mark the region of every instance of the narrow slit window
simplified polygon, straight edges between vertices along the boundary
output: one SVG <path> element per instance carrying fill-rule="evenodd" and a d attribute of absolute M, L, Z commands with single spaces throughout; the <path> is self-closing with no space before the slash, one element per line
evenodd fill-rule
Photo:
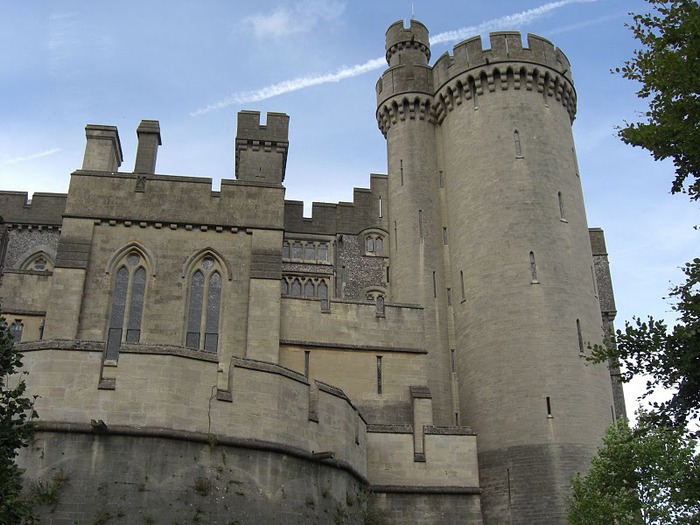
<path fill-rule="evenodd" d="M 466 299 L 465 290 L 464 276 L 463 271 L 460 271 L 460 276 L 461 290 L 462 300 L 464 301 Z"/>
<path fill-rule="evenodd" d="M 473 102 L 473 105 L 474 109 L 478 109 L 479 105 L 478 93 L 476 87 L 474 80 L 470 80 L 470 90 Z"/>
<path fill-rule="evenodd" d="M 304 362 L 304 375 L 307 379 L 309 378 L 310 360 L 310 351 L 305 351 Z"/>
<path fill-rule="evenodd" d="M 39 327 L 39 339 L 42 340 L 43 340 L 44 336 L 45 322 L 46 321 L 42 320 Z"/>
<path fill-rule="evenodd" d="M 520 134 L 518 130 L 515 130 L 513 136 L 514 136 L 514 140 L 515 150 L 516 157 L 522 157 L 522 150 Z"/>
<path fill-rule="evenodd" d="M 531 282 L 534 283 L 538 283 L 538 279 L 536 262 L 534 252 L 530 251 L 529 255 L 531 274 Z"/>
<path fill-rule="evenodd" d="M 448 241 L 447 228 L 445 227 L 443 227 L 443 243 L 444 245 L 448 245 Z"/>
<path fill-rule="evenodd" d="M 448 306 L 452 306 L 452 292 L 451 288 L 447 288 L 447 302 Z"/>
<path fill-rule="evenodd" d="M 582 354 L 584 353 L 584 347 L 581 328 L 580 320 L 578 318 L 576 321 L 577 335 L 578 341 L 579 353 Z"/>
<path fill-rule="evenodd" d="M 452 373 L 455 373 L 456 369 L 455 360 L 455 350 L 453 349 L 451 349 L 451 369 Z"/>
<path fill-rule="evenodd" d="M 551 400 L 549 396 L 546 397 L 546 401 L 547 417 L 549 418 L 553 418 L 551 405 Z"/>
<path fill-rule="evenodd" d="M 376 364 L 377 368 L 377 394 L 382 395 L 383 386 L 382 369 L 382 356 L 377 356 L 377 360 Z"/>
<path fill-rule="evenodd" d="M 444 173 L 441 169 L 439 172 L 439 186 L 440 188 L 444 188 Z"/>
<path fill-rule="evenodd" d="M 437 290 L 436 273 L 434 270 L 432 273 L 432 277 L 433 287 L 434 297 L 437 297 Z"/>
<path fill-rule="evenodd" d="M 389 283 L 390 281 L 390 268 L 388 265 L 386 268 L 386 282 Z"/>
<path fill-rule="evenodd" d="M 404 176 L 403 165 L 403 161 L 401 158 L 400 163 L 400 180 L 402 187 L 404 184 Z"/>
<path fill-rule="evenodd" d="M 419 235 L 422 240 L 424 237 L 423 218 L 423 211 L 419 209 Z"/>
<path fill-rule="evenodd" d="M 558 192 L 558 200 L 560 215 L 560 219 L 564 221 L 566 220 L 564 206 L 562 194 L 561 192 Z"/>
<path fill-rule="evenodd" d="M 398 250 L 398 236 L 397 223 L 398 222 L 394 221 L 394 234 L 395 246 L 395 250 Z"/>
<path fill-rule="evenodd" d="M 382 198 L 380 195 L 378 198 L 378 217 L 381 218 L 382 218 L 383 214 L 382 205 Z"/>

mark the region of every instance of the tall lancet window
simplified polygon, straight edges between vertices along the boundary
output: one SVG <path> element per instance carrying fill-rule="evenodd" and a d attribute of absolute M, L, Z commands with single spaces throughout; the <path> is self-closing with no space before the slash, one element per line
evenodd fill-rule
<path fill-rule="evenodd" d="M 219 327 L 221 302 L 222 284 L 221 270 L 216 260 L 210 256 L 204 256 L 199 263 L 194 265 L 195 270 L 190 279 L 186 346 L 195 349 L 215 353 L 218 347 Z"/>
<path fill-rule="evenodd" d="M 107 341 L 106 360 L 117 360 L 119 348 L 122 342 L 133 343 L 138 343 L 140 339 L 147 280 L 147 273 L 143 256 L 135 251 L 131 251 L 116 264 L 117 270 L 114 280 Z"/>
<path fill-rule="evenodd" d="M 523 157 L 522 152 L 522 148 L 520 134 L 518 130 L 515 130 L 513 136 L 516 157 L 521 158 L 519 157 Z"/>
<path fill-rule="evenodd" d="M 535 257 L 534 252 L 530 251 L 529 255 L 531 274 L 531 282 L 534 283 L 538 283 L 537 269 Z"/>

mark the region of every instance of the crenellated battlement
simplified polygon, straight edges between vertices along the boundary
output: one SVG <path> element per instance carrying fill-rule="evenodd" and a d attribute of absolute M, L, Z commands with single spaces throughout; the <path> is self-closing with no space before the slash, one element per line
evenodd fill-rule
<path fill-rule="evenodd" d="M 531 34 L 527 35 L 527 47 L 523 47 L 521 33 L 514 31 L 502 31 L 489 34 L 491 47 L 483 50 L 481 36 L 476 36 L 468 39 L 454 46 L 452 56 L 446 53 L 440 57 L 433 67 L 436 74 L 436 85 L 443 83 L 446 79 L 454 76 L 455 72 L 459 72 L 476 67 L 503 62 L 527 62 L 548 68 L 558 73 L 572 81 L 570 62 L 564 53 L 551 42 L 543 37 Z"/>

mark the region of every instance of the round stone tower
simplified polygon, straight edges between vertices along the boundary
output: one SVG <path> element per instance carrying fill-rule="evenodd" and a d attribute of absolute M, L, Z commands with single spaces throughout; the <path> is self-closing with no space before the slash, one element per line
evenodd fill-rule
<path fill-rule="evenodd" d="M 444 307 L 449 319 L 438 328 L 447 334 L 436 339 L 448 346 L 435 353 L 441 363 L 446 360 L 453 372 L 442 388 L 452 388 L 456 402 L 446 409 L 458 412 L 460 422 L 477 432 L 484 524 L 565 524 L 571 475 L 585 471 L 607 427 L 615 418 L 609 372 L 605 366 L 589 366 L 583 358 L 589 344 L 602 342 L 601 316 L 593 274 L 591 248 L 571 127 L 575 114 L 576 98 L 567 57 L 547 40 L 529 34 L 526 48 L 517 32 L 492 33 L 490 49 L 482 49 L 480 36 L 456 45 L 453 56 L 444 54 L 431 69 L 427 65 L 429 54 L 427 30 L 414 20 L 407 30 L 400 21 L 387 31 L 387 56 L 390 66 L 378 84 L 378 123 L 388 142 L 390 217 L 398 226 L 391 253 L 393 299 L 429 305 L 427 278 L 435 267 L 438 292 L 442 286 L 450 290 Z M 422 210 L 422 229 L 417 226 L 417 209 Z M 442 305 L 433 306 L 439 317 Z"/>
<path fill-rule="evenodd" d="M 437 424 L 453 424 L 453 403 L 446 335 L 446 288 L 444 278 L 441 228 L 442 223 L 438 179 L 435 127 L 431 115 L 434 88 L 432 70 L 429 66 L 430 48 L 427 27 L 415 20 L 411 20 L 410 28 L 405 29 L 402 20 L 392 24 L 386 32 L 386 57 L 389 67 L 377 83 L 378 113 L 381 128 L 387 139 L 388 161 L 390 248 L 390 300 L 395 303 L 411 303 L 423 306 L 426 341 L 433 356 L 430 374 L 430 387 L 433 398 L 434 416 Z"/>

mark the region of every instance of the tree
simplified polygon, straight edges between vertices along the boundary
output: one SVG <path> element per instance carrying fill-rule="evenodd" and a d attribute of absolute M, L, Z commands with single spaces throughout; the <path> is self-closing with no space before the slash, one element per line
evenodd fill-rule
<path fill-rule="evenodd" d="M 630 429 L 624 419 L 610 426 L 604 439 L 604 445 L 592 462 L 590 470 L 585 478 L 579 475 L 573 479 L 573 494 L 569 510 L 570 525 L 661 525 L 700 525 L 700 458 L 695 451 L 697 444 L 682 429 L 660 426 Z M 642 416 L 640 425 L 645 426 L 645 420 Z"/>
<path fill-rule="evenodd" d="M 6 325 L 4 318 L 0 316 L 0 525 L 28 523 L 32 521 L 31 506 L 21 498 L 22 482 L 22 471 L 15 462 L 19 449 L 28 445 L 33 433 L 32 419 L 38 416 L 33 408 L 34 399 L 26 397 L 26 385 L 19 371 L 22 366 L 21 355 L 15 350 L 12 337 Z"/>
<path fill-rule="evenodd" d="M 594 347 L 589 360 L 596 362 L 619 361 L 623 366 L 621 380 L 628 383 L 636 374 L 649 376 L 642 399 L 647 398 L 660 389 L 672 391 L 670 399 L 653 402 L 648 419 L 650 423 L 685 428 L 689 425 L 697 424 L 700 413 L 700 257 L 683 267 L 686 278 L 685 283 L 672 289 L 669 296 L 677 302 L 671 307 L 678 315 L 679 321 L 670 331 L 664 322 L 649 317 L 647 322 L 635 317 L 632 323 L 627 322 L 624 331 L 618 330 L 610 345 Z"/>
<path fill-rule="evenodd" d="M 638 81 L 643 85 L 637 94 L 640 98 L 651 98 L 648 110 L 644 113 L 645 121 L 628 124 L 617 132 L 625 143 L 649 150 L 656 160 L 671 158 L 676 168 L 676 175 L 671 188 L 672 193 L 687 192 L 691 200 L 700 200 L 700 97 L 698 90 L 700 84 L 700 7 L 696 0 L 646 0 L 656 9 L 653 13 L 633 15 L 633 22 L 628 26 L 642 46 L 624 66 L 615 70 L 625 78 Z"/>

